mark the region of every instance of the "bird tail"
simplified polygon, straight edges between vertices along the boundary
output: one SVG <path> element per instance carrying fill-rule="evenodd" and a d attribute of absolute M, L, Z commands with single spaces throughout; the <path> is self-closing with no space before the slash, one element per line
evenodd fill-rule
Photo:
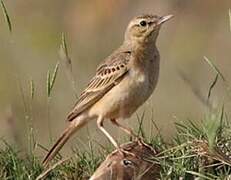
<path fill-rule="evenodd" d="M 56 142 L 48 153 L 45 157 L 42 163 L 45 168 L 48 164 L 56 155 L 64 145 L 75 132 L 87 123 L 87 121 L 85 120 L 76 119 L 75 121 L 72 121 L 69 127 L 65 129 L 65 130 Z M 78 122 L 75 122 L 76 121 Z"/>

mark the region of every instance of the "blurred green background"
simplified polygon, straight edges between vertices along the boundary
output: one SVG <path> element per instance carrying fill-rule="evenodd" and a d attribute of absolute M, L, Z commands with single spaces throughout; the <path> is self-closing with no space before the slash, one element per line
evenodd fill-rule
<path fill-rule="evenodd" d="M 61 63 L 49 104 L 46 93 L 46 78 L 48 70 L 53 70 L 59 58 L 58 52 L 61 40 L 61 33 L 65 32 L 67 36 L 68 48 L 72 60 L 74 77 L 76 81 L 78 94 L 84 88 L 90 78 L 94 75 L 97 64 L 107 56 L 122 43 L 124 32 L 129 21 L 134 16 L 145 13 L 152 13 L 160 15 L 174 14 L 175 18 L 163 26 L 157 43 L 161 56 L 161 65 L 160 78 L 155 92 L 148 101 L 137 113 L 141 116 L 145 110 L 144 128 L 148 135 L 156 134 L 157 130 L 151 126 L 151 116 L 161 132 L 167 139 L 174 132 L 173 125 L 174 121 L 190 119 L 201 120 L 204 116 L 208 109 L 198 97 L 206 98 L 209 86 L 216 75 L 202 58 L 208 56 L 221 70 L 228 81 L 231 77 L 231 33 L 229 29 L 229 23 L 228 10 L 231 6 L 231 0 L 164 0 L 97 0 L 93 1 L 75 0 L 52 0 L 48 1 L 42 0 L 38 1 L 30 0 L 5 0 L 13 26 L 13 32 L 9 33 L 3 14 L 0 15 L 0 137 L 20 141 L 21 137 L 28 137 L 28 125 L 33 123 L 34 134 L 38 142 L 48 147 L 50 143 L 49 134 L 49 125 L 53 140 L 57 138 L 66 126 L 65 120 L 67 113 L 71 110 L 76 98 L 71 84 L 66 75 L 64 67 Z M 106 142 L 105 137 L 98 131 L 94 121 L 74 136 L 70 144 L 79 144 L 89 138 L 89 130 L 91 137 L 101 143 Z M 226 109 L 230 107 L 229 99 L 225 96 L 223 84 L 219 80 L 219 85 L 215 89 L 211 97 L 213 105 L 218 106 L 225 101 Z M 122 122 L 134 128 L 138 126 L 136 113 L 132 118 Z M 30 98 L 30 79 L 34 80 L 35 88 L 34 100 Z M 117 129 L 113 129 L 113 135 L 123 140 L 124 134 Z M 111 129 L 110 123 L 105 123 L 107 129 Z M 27 144 L 22 139 L 22 144 Z"/>

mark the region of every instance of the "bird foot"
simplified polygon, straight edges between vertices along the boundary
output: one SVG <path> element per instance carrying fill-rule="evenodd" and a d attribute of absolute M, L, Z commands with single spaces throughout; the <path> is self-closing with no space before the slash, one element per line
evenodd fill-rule
<path fill-rule="evenodd" d="M 143 137 L 137 137 L 135 141 L 137 142 L 139 146 L 144 146 L 149 148 L 149 149 L 153 151 L 153 153 L 157 154 L 155 153 L 157 153 L 153 148 L 152 146 L 144 142 L 144 141 Z"/>
<path fill-rule="evenodd" d="M 137 145 L 143 146 L 141 145 L 146 145 L 146 143 L 144 141 L 143 137 L 136 137 L 135 141 L 139 144 Z"/>
<path fill-rule="evenodd" d="M 120 148 L 117 150 L 123 157 L 125 157 L 129 155 L 136 158 L 139 158 L 137 155 L 127 150 Z"/>

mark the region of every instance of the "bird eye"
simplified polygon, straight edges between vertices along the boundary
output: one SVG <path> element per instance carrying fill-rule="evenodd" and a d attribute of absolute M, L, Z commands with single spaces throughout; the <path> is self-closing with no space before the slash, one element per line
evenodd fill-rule
<path fill-rule="evenodd" d="M 145 22 L 144 20 L 140 22 L 140 25 L 144 27 L 145 26 L 147 25 L 146 20 Z"/>

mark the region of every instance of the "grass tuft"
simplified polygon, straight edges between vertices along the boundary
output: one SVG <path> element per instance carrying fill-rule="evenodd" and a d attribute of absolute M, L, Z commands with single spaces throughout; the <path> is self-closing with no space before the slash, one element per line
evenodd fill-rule
<path fill-rule="evenodd" d="M 189 120 L 174 124 L 176 128 L 176 133 L 170 142 L 165 142 L 161 134 L 154 136 L 149 139 L 143 139 L 154 147 L 159 153 L 154 157 L 150 160 L 161 165 L 161 179 L 193 179 L 197 178 L 206 179 L 227 179 L 231 174 L 231 124 L 224 112 L 224 107 L 221 110 L 207 115 L 204 119 L 197 123 Z M 56 159 L 54 161 L 54 165 L 45 172 L 38 157 L 33 153 L 28 154 L 2 140 L 4 147 L 0 151 L 0 179 L 35 179 L 36 177 L 50 179 L 63 179 L 64 177 L 67 179 L 88 179 L 105 157 L 105 154 L 93 152 L 92 141 L 89 142 L 87 150 L 83 151 L 72 149 L 73 153 L 72 157 L 64 160 Z M 147 135 L 140 123 L 137 131 L 142 131 L 143 138 L 148 136 Z M 33 152 L 40 146 L 34 146 Z M 107 149 L 105 146 L 103 149 Z"/>
<path fill-rule="evenodd" d="M 177 130 L 176 135 L 170 145 L 164 144 L 162 150 L 159 154 L 159 156 L 154 158 L 160 163 L 162 169 L 161 174 L 162 179 L 193 179 L 197 178 L 208 179 L 219 179 L 220 177 L 227 178 L 231 173 L 231 156 L 227 158 L 227 152 L 231 152 L 227 148 L 223 151 L 219 149 L 226 145 L 231 143 L 230 134 L 222 135 L 219 133 L 224 132 L 224 129 L 230 129 L 231 126 L 227 126 L 223 118 L 223 109 L 222 112 L 217 113 L 213 113 L 209 115 L 199 124 L 194 123 L 193 121 L 189 121 L 180 123 L 176 123 L 176 128 Z"/>

